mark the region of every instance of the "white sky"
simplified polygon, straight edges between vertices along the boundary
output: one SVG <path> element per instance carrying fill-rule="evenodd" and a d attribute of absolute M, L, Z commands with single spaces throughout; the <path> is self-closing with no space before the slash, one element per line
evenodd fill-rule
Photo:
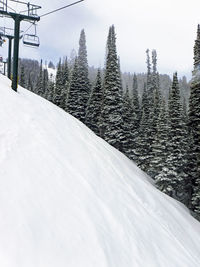
<path fill-rule="evenodd" d="M 28 48 L 20 47 L 20 56 L 48 60 L 52 59 L 55 63 L 61 57 L 66 55 L 70 57 L 70 53 L 73 48 L 78 49 L 78 42 L 81 29 L 84 28 L 86 33 L 89 65 L 93 65 L 97 67 L 104 65 L 105 49 L 109 25 L 115 24 L 117 38 L 117 48 L 120 58 L 122 71 L 131 72 L 146 72 L 146 57 L 145 52 L 147 48 L 157 50 L 158 58 L 158 69 L 160 73 L 167 73 L 172 75 L 174 71 L 178 71 L 180 77 L 185 74 L 190 78 L 193 62 L 193 48 L 196 35 L 197 24 L 200 23 L 200 0 L 168 0 L 164 1 L 160 0 L 100 0 L 85 0 L 84 2 L 49 16 L 42 18 L 38 25 L 38 33 L 40 37 L 41 45 L 38 50 Z M 42 5 L 42 9 L 39 13 L 40 15 L 51 10 L 73 2 L 69 0 L 43 0 L 42 3 L 38 0 L 33 0 L 31 3 Z M 6 54 L 7 48 L 4 47 L 2 53 Z M 22 28 L 24 29 L 28 26 L 22 23 Z"/>

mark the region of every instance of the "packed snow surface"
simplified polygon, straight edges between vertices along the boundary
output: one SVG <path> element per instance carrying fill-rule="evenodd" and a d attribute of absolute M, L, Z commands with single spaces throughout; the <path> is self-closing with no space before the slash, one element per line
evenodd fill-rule
<path fill-rule="evenodd" d="M 9 88 L 11 82 L 1 75 L 0 80 L 0 267 L 200 267 L 200 224 L 190 216 L 186 208 L 155 189 L 151 180 L 127 158 L 95 135 L 84 125 L 54 105 L 22 88 L 16 93 Z"/>

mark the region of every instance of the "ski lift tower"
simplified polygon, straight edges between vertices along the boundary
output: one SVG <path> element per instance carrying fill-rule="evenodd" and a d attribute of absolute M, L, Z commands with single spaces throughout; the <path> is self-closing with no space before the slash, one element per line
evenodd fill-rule
<path fill-rule="evenodd" d="M 14 20 L 14 44 L 13 65 L 13 70 L 12 85 L 12 89 L 17 92 L 18 78 L 18 70 L 19 50 L 20 30 L 20 25 L 21 21 L 25 21 L 27 22 L 34 23 L 40 20 L 40 18 L 37 14 L 37 10 L 41 8 L 40 6 L 34 5 L 33 4 L 16 0 L 0 0 L 0 15 L 11 18 Z M 21 11 L 18 13 L 8 5 L 8 1 L 17 3 L 21 6 L 26 8 L 27 9 Z"/>

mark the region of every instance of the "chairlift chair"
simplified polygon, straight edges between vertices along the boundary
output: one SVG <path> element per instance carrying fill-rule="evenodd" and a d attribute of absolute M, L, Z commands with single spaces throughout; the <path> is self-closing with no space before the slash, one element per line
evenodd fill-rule
<path fill-rule="evenodd" d="M 39 38 L 37 35 L 33 34 L 24 34 L 23 39 L 23 44 L 30 46 L 37 47 L 39 47 L 40 43 Z"/>
<path fill-rule="evenodd" d="M 36 25 L 34 22 L 33 26 L 34 24 L 34 30 L 35 28 L 34 34 L 28 34 L 28 33 L 23 35 L 23 44 L 34 47 L 39 47 L 40 43 L 39 37 L 37 36 L 36 31 Z"/>

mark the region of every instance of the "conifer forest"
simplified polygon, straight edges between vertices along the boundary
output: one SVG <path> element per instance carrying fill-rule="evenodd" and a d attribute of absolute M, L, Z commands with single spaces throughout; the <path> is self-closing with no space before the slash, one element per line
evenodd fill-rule
<path fill-rule="evenodd" d="M 86 125 L 97 135 L 123 153 L 154 180 L 156 187 L 164 193 L 181 202 L 189 208 L 194 217 L 200 220 L 200 25 L 198 25 L 197 36 L 194 46 L 194 66 L 192 80 L 188 83 L 185 77 L 179 78 L 177 72 L 173 73 L 171 78 L 167 75 L 160 75 L 157 66 L 157 55 L 156 50 L 146 50 L 146 70 L 142 73 L 121 73 L 119 56 L 117 53 L 115 28 L 113 24 L 109 29 L 106 45 L 105 67 L 97 69 L 88 65 L 87 56 L 86 37 L 84 29 L 80 32 L 79 49 L 71 58 L 65 57 L 59 61 L 56 67 L 50 61 L 47 68 L 45 63 L 26 59 L 20 59 L 20 85 L 48 100 L 72 115 Z M 48 73 L 49 69 L 54 69 L 55 75 Z"/>

